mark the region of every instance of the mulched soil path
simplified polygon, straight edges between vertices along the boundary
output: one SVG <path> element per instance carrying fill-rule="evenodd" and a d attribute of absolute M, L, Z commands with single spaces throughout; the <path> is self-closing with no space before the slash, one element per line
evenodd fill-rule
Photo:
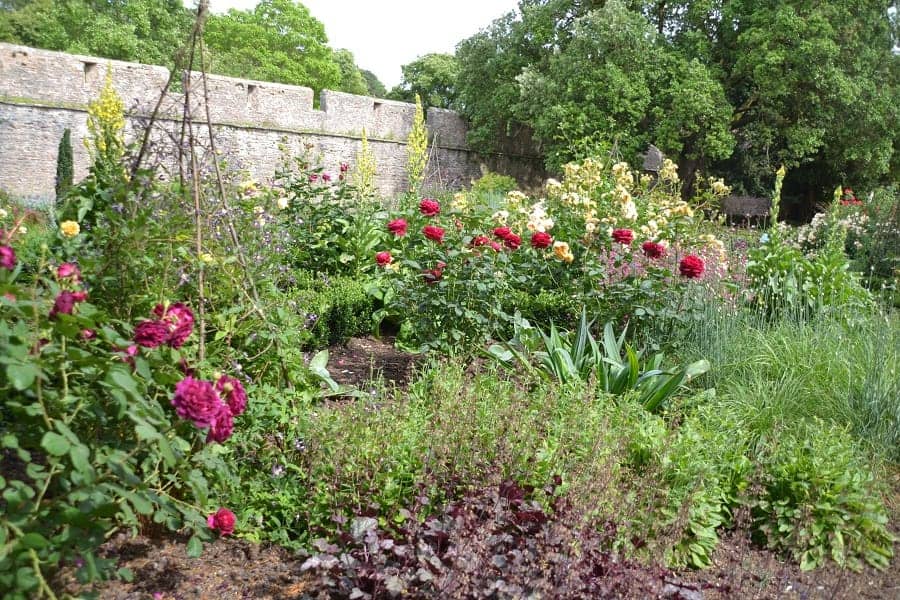
<path fill-rule="evenodd" d="M 316 598 L 320 592 L 314 578 L 300 569 L 305 559 L 292 557 L 287 551 L 276 547 L 263 547 L 240 540 L 222 539 L 206 546 L 203 555 L 196 559 L 187 558 L 184 540 L 172 538 L 150 539 L 142 536 L 132 539 L 123 534 L 113 538 L 104 548 L 106 556 L 118 558 L 119 566 L 131 568 L 135 576 L 132 583 L 116 581 L 106 583 L 97 590 L 100 598 L 123 600 L 194 600 L 297 599 Z M 714 567 L 706 570 L 679 573 L 679 578 L 692 587 L 681 587 L 682 593 L 666 597 L 688 600 L 762 599 L 809 600 L 900 599 L 900 573 L 896 568 L 881 572 L 869 569 L 856 573 L 832 567 L 810 572 L 801 572 L 797 566 L 783 561 L 767 551 L 754 548 L 741 536 L 735 535 L 724 540 L 716 554 Z M 77 596 L 88 590 L 78 588 L 69 575 L 62 577 L 66 592 Z"/>
<path fill-rule="evenodd" d="M 345 346 L 334 346 L 329 349 L 329 359 L 327 367 L 332 378 L 339 384 L 362 387 L 371 382 L 380 380 L 387 384 L 394 384 L 403 387 L 408 383 L 414 373 L 418 357 L 396 350 L 391 338 L 377 339 L 368 336 L 367 338 L 352 338 Z"/>

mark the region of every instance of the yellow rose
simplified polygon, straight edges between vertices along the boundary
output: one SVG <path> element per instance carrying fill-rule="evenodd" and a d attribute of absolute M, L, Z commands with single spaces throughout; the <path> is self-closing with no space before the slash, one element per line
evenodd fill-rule
<path fill-rule="evenodd" d="M 559 241 L 553 243 L 553 252 L 556 258 L 565 262 L 570 263 L 575 259 L 571 251 L 568 243 Z"/>
<path fill-rule="evenodd" d="M 64 237 L 69 238 L 73 238 L 80 234 L 80 226 L 77 222 L 69 220 L 70 221 L 65 221 L 60 224 L 60 229 Z"/>

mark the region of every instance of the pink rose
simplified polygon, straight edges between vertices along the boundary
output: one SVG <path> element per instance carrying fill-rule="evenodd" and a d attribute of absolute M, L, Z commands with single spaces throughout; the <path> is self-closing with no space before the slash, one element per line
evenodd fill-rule
<path fill-rule="evenodd" d="M 3 244 L 0 248 L 0 267 L 10 271 L 14 269 L 17 261 L 16 255 L 14 249 L 11 247 Z"/>
<path fill-rule="evenodd" d="M 349 170 L 350 166 L 347 162 L 344 162 L 340 163 L 340 171 L 341 173 L 345 173 Z"/>
<path fill-rule="evenodd" d="M 193 422 L 196 427 L 203 428 L 211 426 L 219 417 L 224 405 L 210 382 L 195 379 L 189 375 L 176 385 L 175 393 L 171 402 L 179 417 Z"/>
<path fill-rule="evenodd" d="M 232 534 L 234 531 L 236 523 L 236 518 L 233 512 L 225 508 L 220 508 L 217 512 L 208 516 L 207 524 L 210 528 L 217 531 L 224 536 Z"/>
<path fill-rule="evenodd" d="M 63 263 L 58 267 L 57 272 L 57 278 L 62 279 L 72 278 L 76 281 L 79 281 L 81 276 L 80 272 L 78 268 L 75 264 L 71 263 Z"/>
<path fill-rule="evenodd" d="M 223 375 L 215 382 L 215 388 L 228 407 L 232 416 L 238 416 L 244 412 L 247 404 L 247 395 L 240 381 L 235 378 Z"/>

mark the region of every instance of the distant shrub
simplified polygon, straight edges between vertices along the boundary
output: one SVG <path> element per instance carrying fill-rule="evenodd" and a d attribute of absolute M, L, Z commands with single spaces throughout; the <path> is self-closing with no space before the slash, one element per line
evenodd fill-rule
<path fill-rule="evenodd" d="M 503 195 L 509 192 L 517 189 L 518 185 L 515 179 L 511 177 L 489 171 L 480 178 L 472 182 L 471 191 L 477 194 L 499 194 Z"/>

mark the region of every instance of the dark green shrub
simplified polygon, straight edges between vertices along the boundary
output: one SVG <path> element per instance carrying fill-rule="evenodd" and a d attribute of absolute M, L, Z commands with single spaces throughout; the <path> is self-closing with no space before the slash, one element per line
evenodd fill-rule
<path fill-rule="evenodd" d="M 506 303 L 505 310 L 508 314 L 513 314 L 516 310 L 531 323 L 540 327 L 545 327 L 552 323 L 562 328 L 567 329 L 573 328 L 577 323 L 581 310 L 578 300 L 570 295 L 556 291 L 541 290 L 536 294 L 515 290 L 509 295 Z"/>
<path fill-rule="evenodd" d="M 367 291 L 364 283 L 346 277 L 321 277 L 316 284 L 301 290 L 295 296 L 296 310 L 305 314 L 306 324 L 312 334 L 312 339 L 308 344 L 313 348 L 319 348 L 330 345 L 344 343 L 351 337 L 364 335 L 370 332 L 373 326 L 372 315 L 376 309 L 375 300 Z"/>
<path fill-rule="evenodd" d="M 72 187 L 74 179 L 73 150 L 71 142 L 71 134 L 70 129 L 66 128 L 60 141 L 58 149 L 56 178 L 55 187 L 57 204 L 63 199 L 68 189 Z"/>

